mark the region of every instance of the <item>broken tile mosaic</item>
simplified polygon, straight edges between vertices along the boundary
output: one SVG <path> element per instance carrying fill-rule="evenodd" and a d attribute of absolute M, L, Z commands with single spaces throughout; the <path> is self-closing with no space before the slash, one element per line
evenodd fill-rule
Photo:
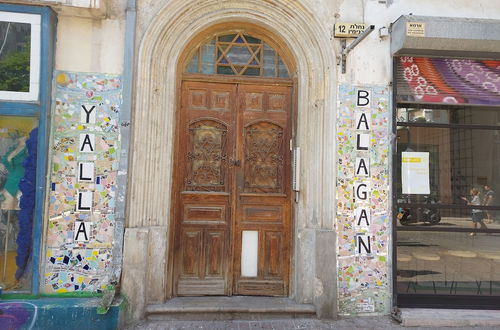
<path fill-rule="evenodd" d="M 57 72 L 55 102 L 53 114 L 53 142 L 51 160 L 51 182 L 49 194 L 49 218 L 47 232 L 47 246 L 45 266 L 44 293 L 59 293 L 81 291 L 97 292 L 112 281 L 111 276 L 119 272 L 113 271 L 113 244 L 118 233 L 115 224 L 116 182 L 119 160 L 120 137 L 118 124 L 122 95 L 121 77 L 116 76 L 64 72 Z M 91 163 L 90 168 L 93 172 L 88 181 L 78 179 L 78 167 L 80 162 Z M 92 205 L 89 209 L 84 206 L 79 198 L 87 198 L 84 202 Z"/>

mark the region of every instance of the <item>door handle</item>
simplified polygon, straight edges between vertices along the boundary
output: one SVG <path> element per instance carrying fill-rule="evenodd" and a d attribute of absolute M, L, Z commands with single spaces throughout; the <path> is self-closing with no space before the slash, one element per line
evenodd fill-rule
<path fill-rule="evenodd" d="M 235 160 L 231 158 L 230 161 L 230 166 L 234 166 L 237 167 L 241 166 L 241 160 Z"/>

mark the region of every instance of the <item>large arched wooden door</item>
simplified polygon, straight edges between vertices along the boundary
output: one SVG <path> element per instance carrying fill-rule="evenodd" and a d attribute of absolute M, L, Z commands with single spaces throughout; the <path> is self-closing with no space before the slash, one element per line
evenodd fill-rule
<path fill-rule="evenodd" d="M 291 177 L 292 85 L 284 79 L 207 79 L 191 79 L 182 80 L 181 105 L 178 116 L 176 153 L 175 158 L 173 240 L 173 295 L 255 295 L 284 296 L 288 294 L 291 242 Z M 247 70 L 249 66 L 238 68 L 233 63 L 231 68 L 238 72 Z M 232 34 L 232 43 L 237 45 L 238 34 Z M 219 49 L 217 57 L 224 59 L 224 49 Z"/>

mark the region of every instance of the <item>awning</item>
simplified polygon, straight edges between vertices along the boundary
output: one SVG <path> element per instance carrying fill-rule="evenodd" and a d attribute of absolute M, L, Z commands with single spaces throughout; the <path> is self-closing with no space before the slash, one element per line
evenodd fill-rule
<path fill-rule="evenodd" d="M 487 59 L 500 59 L 500 20 L 468 18 L 403 15 L 396 20 L 391 26 L 391 53 L 395 56 L 418 56 Z"/>

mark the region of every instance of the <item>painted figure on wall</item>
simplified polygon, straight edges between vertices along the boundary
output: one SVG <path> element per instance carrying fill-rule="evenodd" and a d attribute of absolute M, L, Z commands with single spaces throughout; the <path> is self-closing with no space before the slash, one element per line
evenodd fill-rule
<path fill-rule="evenodd" d="M 6 153 L 2 156 L 1 161 L 7 171 L 7 175 L 5 181 L 3 189 L 0 194 L 1 203 L 0 208 L 3 210 L 14 210 L 19 209 L 18 201 L 19 199 L 19 183 L 24 174 L 23 162 L 27 156 L 26 140 L 28 136 L 22 136 L 17 139 L 15 144 L 10 147 Z"/>
<path fill-rule="evenodd" d="M 30 285 L 27 281 L 21 281 L 25 273 L 25 269 L 30 256 L 33 224 L 33 213 L 36 170 L 36 138 L 38 130 L 32 128 L 35 124 L 35 120 L 31 118 L 9 117 L 11 118 L 1 117 L 0 122 L 0 168 L 0 283 L 4 290 L 21 289 Z M 25 189 L 28 185 L 32 189 Z M 27 176 L 33 179 L 26 180 Z"/>

